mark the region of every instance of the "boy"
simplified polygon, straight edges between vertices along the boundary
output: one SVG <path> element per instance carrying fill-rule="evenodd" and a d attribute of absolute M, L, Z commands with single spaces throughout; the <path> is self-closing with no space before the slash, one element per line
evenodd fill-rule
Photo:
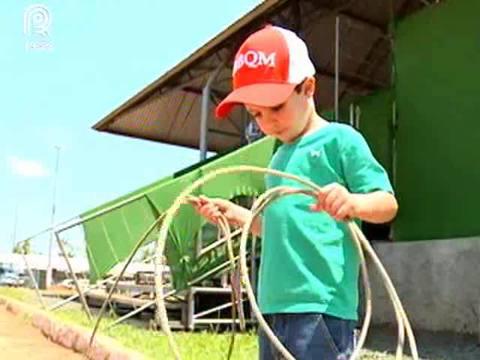
<path fill-rule="evenodd" d="M 398 207 L 386 172 L 374 158 L 363 137 L 351 127 L 336 123 L 329 123 L 317 114 L 314 103 L 315 71 L 304 42 L 292 32 L 279 27 L 268 26 L 253 34 L 242 44 L 236 55 L 233 70 L 233 91 L 217 106 L 216 117 L 225 117 L 236 104 L 243 104 L 265 134 L 275 137 L 283 143 L 272 158 L 269 167 L 307 178 L 324 187 L 315 204 L 311 205 L 311 199 L 303 196 L 289 196 L 276 201 L 266 208 L 262 218 L 257 218 L 251 232 L 262 237 L 262 250 L 259 277 L 258 297 L 260 309 L 274 332 L 296 359 L 347 359 L 353 350 L 353 331 L 357 316 L 359 259 L 355 245 L 343 221 L 350 219 L 358 219 L 376 223 L 388 222 L 395 217 Z M 251 212 L 226 200 L 203 198 L 196 206 L 198 212 L 212 222 L 222 212 L 232 224 L 243 225 Z M 279 355 L 264 334 L 259 333 L 260 360 L 278 359 Z M 299 186 L 290 180 L 266 175 L 266 188 L 282 185 Z"/>

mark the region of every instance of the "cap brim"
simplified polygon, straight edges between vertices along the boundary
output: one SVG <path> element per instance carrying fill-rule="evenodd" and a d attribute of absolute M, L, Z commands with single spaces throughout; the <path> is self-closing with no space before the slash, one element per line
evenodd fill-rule
<path fill-rule="evenodd" d="M 216 107 L 215 114 L 217 118 L 222 119 L 229 115 L 234 106 L 240 104 L 247 104 L 266 107 L 274 107 L 286 101 L 293 91 L 296 85 L 295 84 L 275 83 L 269 83 L 267 84 L 255 84 L 242 87 L 233 91 Z"/>

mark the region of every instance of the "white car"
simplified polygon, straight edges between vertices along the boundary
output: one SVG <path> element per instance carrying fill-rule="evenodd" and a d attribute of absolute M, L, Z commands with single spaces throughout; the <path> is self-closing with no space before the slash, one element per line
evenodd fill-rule
<path fill-rule="evenodd" d="M 7 268 L 0 268 L 0 286 L 12 286 L 14 287 L 23 286 L 25 282 L 24 278 L 17 272 L 11 269 Z"/>

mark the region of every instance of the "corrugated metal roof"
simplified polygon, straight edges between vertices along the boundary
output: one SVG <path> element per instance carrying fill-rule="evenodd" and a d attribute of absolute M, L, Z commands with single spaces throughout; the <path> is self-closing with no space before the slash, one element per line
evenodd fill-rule
<path fill-rule="evenodd" d="M 213 84 L 210 102 L 210 111 L 231 89 L 231 63 L 236 49 L 246 36 L 267 23 L 277 24 L 295 30 L 306 41 L 317 70 L 318 90 L 316 96 L 317 106 L 321 109 L 332 109 L 334 102 L 334 89 L 335 17 L 340 16 L 340 95 L 342 99 L 364 95 L 377 89 L 389 87 L 391 79 L 391 38 L 388 31 L 393 15 L 401 17 L 426 5 L 420 0 L 268 0 L 263 2 L 132 98 L 94 125 L 94 129 L 117 134 L 195 148 L 199 148 L 201 101 L 201 92 L 209 76 L 218 68 L 219 72 Z M 219 122 L 215 120 L 211 110 L 208 121 L 208 147 L 210 151 L 221 151 L 241 146 L 245 141 L 243 137 L 245 126 L 250 120 L 246 112 L 238 109 L 225 121 Z"/>

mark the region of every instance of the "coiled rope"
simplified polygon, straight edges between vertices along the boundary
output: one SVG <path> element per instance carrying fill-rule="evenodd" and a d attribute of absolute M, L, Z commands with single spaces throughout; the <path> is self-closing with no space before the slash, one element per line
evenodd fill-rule
<path fill-rule="evenodd" d="M 188 204 L 191 200 L 192 195 L 197 189 L 218 176 L 237 173 L 250 172 L 281 177 L 293 180 L 306 187 L 306 189 L 294 189 L 282 187 L 268 190 L 257 199 L 252 207 L 252 215 L 243 226 L 240 242 L 240 267 L 242 280 L 255 316 L 260 326 L 277 350 L 288 360 L 296 360 L 293 356 L 277 338 L 266 322 L 258 307 L 248 274 L 246 247 L 251 227 L 255 218 L 267 204 L 280 196 L 292 195 L 300 193 L 316 197 L 316 193 L 321 192 L 321 187 L 310 181 L 294 175 L 275 170 L 243 165 L 225 168 L 210 172 L 184 189 L 167 211 L 158 236 L 155 261 L 156 267 L 155 285 L 156 289 L 157 320 L 168 339 L 169 346 L 176 360 L 180 360 L 181 356 L 169 325 L 163 294 L 163 277 L 161 272 L 163 255 L 169 227 L 174 217 L 182 205 Z M 362 277 L 366 292 L 366 305 L 365 320 L 359 338 L 357 346 L 349 360 L 354 360 L 358 358 L 366 338 L 371 317 L 371 293 L 363 250 L 369 255 L 382 278 L 393 305 L 398 325 L 398 341 L 396 353 L 396 360 L 402 359 L 404 343 L 404 335 L 406 330 L 412 356 L 414 360 L 418 360 L 418 353 L 414 335 L 408 319 L 391 280 L 370 244 L 354 221 L 348 221 L 347 225 L 359 252 L 362 272 Z M 226 227 L 228 222 L 221 221 Z"/>
<path fill-rule="evenodd" d="M 174 339 L 169 325 L 163 292 L 163 256 L 169 228 L 176 214 L 182 205 L 191 203 L 195 198 L 192 194 L 201 186 L 219 176 L 229 174 L 250 172 L 281 177 L 296 181 L 306 188 L 294 188 L 282 186 L 270 189 L 260 196 L 254 203 L 251 209 L 252 214 L 243 226 L 240 241 L 240 253 L 239 257 L 241 277 L 254 314 L 261 328 L 278 351 L 286 360 L 296 360 L 293 356 L 277 338 L 265 320 L 259 309 L 249 278 L 247 262 L 247 243 L 252 225 L 255 219 L 268 204 L 283 196 L 299 195 L 310 196 L 316 199 L 316 194 L 322 190 L 319 186 L 310 181 L 291 174 L 275 170 L 258 167 L 242 165 L 225 168 L 210 172 L 187 187 L 175 200 L 171 207 L 157 219 L 141 238 L 129 257 L 120 275 L 123 273 L 138 249 L 155 226 L 162 222 L 158 237 L 156 251 L 154 258 L 155 262 L 156 318 L 168 340 L 169 346 L 176 360 L 181 360 L 180 352 Z M 407 316 L 394 287 L 392 282 L 378 257 L 368 241 L 356 223 L 348 220 L 346 223 L 359 254 L 363 286 L 365 290 L 365 311 L 364 320 L 357 344 L 349 360 L 358 359 L 367 336 L 372 313 L 371 290 L 364 251 L 370 256 L 382 279 L 393 306 L 398 326 L 398 333 L 396 353 L 396 360 L 402 359 L 406 330 L 411 354 L 414 360 L 418 360 L 418 353 L 415 338 Z M 233 251 L 231 226 L 222 214 L 218 219 L 217 223 L 226 240 L 227 251 L 231 274 L 235 268 L 235 257 Z M 91 346 L 106 306 L 118 282 L 119 276 L 102 307 L 90 340 Z M 239 295 L 234 293 L 234 286 L 232 282 L 232 306 L 242 303 Z M 235 332 L 233 327 L 232 337 L 228 353 L 228 358 L 232 355 Z M 233 312 L 233 318 L 235 324 L 235 312 Z"/>

